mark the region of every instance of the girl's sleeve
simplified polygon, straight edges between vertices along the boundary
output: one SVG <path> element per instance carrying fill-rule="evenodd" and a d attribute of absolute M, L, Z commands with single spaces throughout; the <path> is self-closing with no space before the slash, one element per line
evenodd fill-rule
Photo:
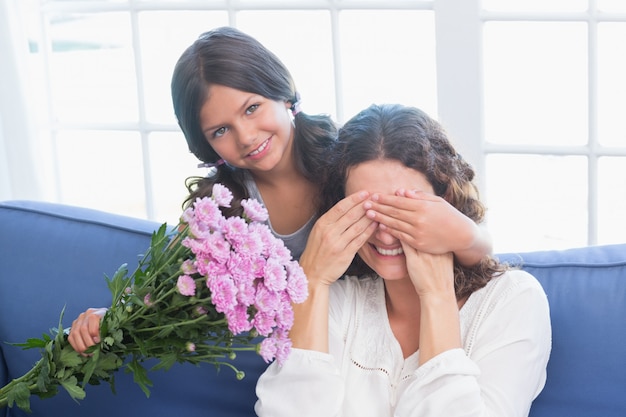
<path fill-rule="evenodd" d="M 258 417 L 333 417 L 340 416 L 344 393 L 344 383 L 339 371 L 341 354 L 337 353 L 343 350 L 343 336 L 346 288 L 341 280 L 333 285 L 329 302 L 329 335 L 330 351 L 336 355 L 309 350 L 299 349 L 292 349 L 286 361 L 280 366 L 275 362 L 271 364 L 261 376 L 257 382 L 256 391 L 258 399 L 255 405 L 255 411 Z"/>
<path fill-rule="evenodd" d="M 407 387 L 398 403 L 394 416 L 401 417 L 461 416 L 466 417 L 523 417 L 528 416 L 530 405 L 543 388 L 546 378 L 546 368 L 551 348 L 551 329 L 548 302 L 544 291 L 535 278 L 521 271 L 507 276 L 514 281 L 506 291 L 498 295 L 483 313 L 485 316 L 475 335 L 468 335 L 473 346 L 466 346 L 470 356 L 462 349 L 449 350 L 435 357 L 416 370 L 412 383 Z"/>

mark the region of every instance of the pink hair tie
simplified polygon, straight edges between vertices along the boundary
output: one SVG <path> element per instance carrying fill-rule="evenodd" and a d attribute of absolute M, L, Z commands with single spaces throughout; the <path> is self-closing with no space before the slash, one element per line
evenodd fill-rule
<path fill-rule="evenodd" d="M 198 168 L 207 168 L 218 167 L 223 164 L 225 163 L 224 159 L 219 159 L 219 160 L 213 163 L 209 162 L 204 162 L 200 164 L 197 165 Z"/>

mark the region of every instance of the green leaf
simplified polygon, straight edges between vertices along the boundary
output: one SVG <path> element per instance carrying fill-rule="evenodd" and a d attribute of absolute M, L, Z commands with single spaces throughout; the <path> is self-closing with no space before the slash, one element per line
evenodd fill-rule
<path fill-rule="evenodd" d="M 123 362 L 121 358 L 117 355 L 113 353 L 108 353 L 106 354 L 102 354 L 100 358 L 98 368 L 108 372 L 109 371 L 114 371 L 118 369 L 122 366 Z"/>
<path fill-rule="evenodd" d="M 30 405 L 30 392 L 28 386 L 24 381 L 15 385 L 8 393 L 7 398 L 9 407 L 12 407 L 14 403 L 21 409 L 29 413 L 31 412 Z"/>
<path fill-rule="evenodd" d="M 134 358 L 127 366 L 127 370 L 133 373 L 133 378 L 134 382 L 136 382 L 148 398 L 150 395 L 150 391 L 148 387 L 153 385 L 152 384 L 151 380 L 148 378 L 146 369 L 142 367 L 140 363 Z"/>
<path fill-rule="evenodd" d="M 46 345 L 47 341 L 45 338 L 41 339 L 33 338 L 29 338 L 26 342 L 20 343 L 11 343 L 11 345 L 21 347 L 24 349 L 40 348 L 44 348 Z M 43 335 L 48 337 L 48 341 L 50 339 L 48 335 Z"/>
<path fill-rule="evenodd" d="M 38 374 L 36 384 L 38 392 L 44 392 L 48 391 L 50 383 L 50 364 L 45 358 L 41 360 L 41 368 Z"/>
<path fill-rule="evenodd" d="M 122 264 L 115 273 L 111 279 L 105 275 L 105 278 L 110 291 L 112 294 L 113 301 L 112 305 L 115 305 L 124 292 L 130 281 L 130 278 L 127 278 L 128 270 L 127 264 Z"/>
<path fill-rule="evenodd" d="M 92 376 L 98 363 L 99 356 L 101 351 L 98 349 L 96 349 L 89 358 L 83 369 L 84 374 L 82 384 L 84 387 L 88 383 Z"/>
<path fill-rule="evenodd" d="M 175 353 L 170 353 L 160 357 L 159 363 L 158 363 L 150 369 L 153 370 L 167 370 L 169 369 L 176 363 L 177 359 L 177 354 Z"/>
<path fill-rule="evenodd" d="M 78 366 L 82 364 L 84 360 L 82 356 L 73 349 L 71 345 L 66 345 L 61 349 L 60 356 L 60 363 L 64 366 L 69 368 L 73 368 Z"/>
<path fill-rule="evenodd" d="M 73 376 L 69 378 L 60 382 L 63 387 L 74 400 L 81 400 L 85 398 L 86 394 L 83 388 L 78 385 L 77 377 Z"/>

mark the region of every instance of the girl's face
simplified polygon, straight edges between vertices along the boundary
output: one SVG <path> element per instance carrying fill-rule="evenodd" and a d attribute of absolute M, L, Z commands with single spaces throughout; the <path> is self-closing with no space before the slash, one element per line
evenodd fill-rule
<path fill-rule="evenodd" d="M 372 194 L 395 194 L 397 190 L 416 190 L 434 194 L 432 186 L 421 172 L 407 167 L 398 160 L 383 159 L 364 162 L 352 167 L 348 171 L 345 188 L 346 196 L 360 190 L 366 190 Z M 408 278 L 408 272 L 406 266 L 406 261 L 400 241 L 387 232 L 378 228 L 368 241 L 358 252 L 365 263 L 369 266 L 379 275 L 387 280 L 395 280 Z"/>
<path fill-rule="evenodd" d="M 207 99 L 200 112 L 200 124 L 208 143 L 220 157 L 233 166 L 254 171 L 270 171 L 282 161 L 291 155 L 290 150 L 293 134 L 293 130 L 288 103 L 269 99 L 262 96 L 215 84 L 210 86 Z"/>

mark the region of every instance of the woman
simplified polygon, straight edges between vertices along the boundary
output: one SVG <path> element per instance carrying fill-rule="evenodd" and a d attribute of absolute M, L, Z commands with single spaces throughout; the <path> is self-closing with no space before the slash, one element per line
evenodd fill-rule
<path fill-rule="evenodd" d="M 394 210 L 386 213 L 402 225 L 415 200 L 406 196 L 413 190 L 430 195 L 434 204 L 449 205 L 477 223 L 483 220 L 484 208 L 472 183 L 474 172 L 451 145 L 440 125 L 418 109 L 396 105 L 372 106 L 355 116 L 340 130 L 333 175 L 338 181 L 327 186 L 330 202 L 348 195 L 317 221 L 300 262 L 309 280 L 309 297 L 305 303 L 295 306 L 295 323 L 290 332 L 294 349 L 282 367 L 273 362 L 258 381 L 256 411 L 259 416 L 401 416 L 527 416 L 532 402 L 544 386 L 550 349 L 551 332 L 547 299 L 538 281 L 525 271 L 508 269 L 487 254 L 475 266 L 465 267 L 450 252 L 430 254 L 415 246 L 411 236 L 395 233 L 378 221 L 380 201 L 397 200 Z M 336 279 L 350 265 L 347 277 Z M 370 195 L 364 203 L 358 195 Z"/>

